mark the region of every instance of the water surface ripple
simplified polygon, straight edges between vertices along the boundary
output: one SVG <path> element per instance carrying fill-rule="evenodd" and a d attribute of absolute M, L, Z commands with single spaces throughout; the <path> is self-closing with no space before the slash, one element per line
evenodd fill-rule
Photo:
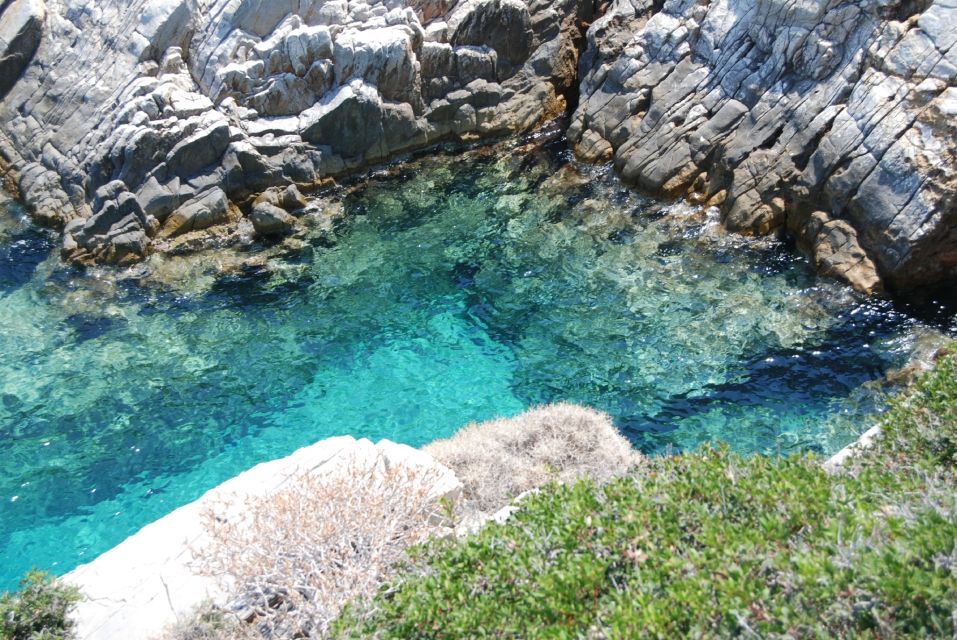
<path fill-rule="evenodd" d="M 881 407 L 878 380 L 940 335 L 933 328 L 885 302 L 864 299 L 842 286 L 818 278 L 784 246 L 727 237 L 707 211 L 645 199 L 622 187 L 605 167 L 576 168 L 547 145 L 533 150 L 510 148 L 421 160 L 380 172 L 322 201 L 317 219 L 342 211 L 333 228 L 305 234 L 287 251 L 214 277 L 208 271 L 227 258 L 153 259 L 144 271 L 80 273 L 57 265 L 50 236 L 26 224 L 15 204 L 0 202 L 0 550 L 0 588 L 33 565 L 62 572 L 91 559 L 150 522 L 246 468 L 334 434 L 350 434 L 420 445 L 474 421 L 516 413 L 531 405 L 565 399 L 602 408 L 644 451 L 684 450 L 715 439 L 747 452 L 833 451 L 855 438 L 860 416 Z"/>

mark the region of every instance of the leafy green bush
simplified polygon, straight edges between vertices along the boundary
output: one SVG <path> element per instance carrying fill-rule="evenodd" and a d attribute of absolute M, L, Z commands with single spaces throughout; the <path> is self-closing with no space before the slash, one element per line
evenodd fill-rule
<path fill-rule="evenodd" d="M 419 549 L 402 576 L 371 603 L 351 607 L 335 628 L 341 636 L 393 638 L 517 637 L 555 638 L 708 637 L 819 638 L 848 637 L 953 637 L 957 631 L 957 485 L 954 451 L 957 429 L 957 357 L 949 356 L 895 404 L 882 422 L 886 435 L 842 475 L 828 475 L 813 457 L 743 458 L 721 447 L 694 454 L 650 460 L 631 476 L 600 486 L 582 481 L 572 486 L 552 485 L 526 500 L 511 521 L 462 540 L 437 541 Z"/>
<path fill-rule="evenodd" d="M 67 617 L 70 610 L 81 598 L 79 591 L 74 587 L 61 584 L 50 575 L 37 571 L 31 571 L 21 580 L 18 592 L 0 594 L 0 640 L 59 640 L 73 637 L 73 622 Z"/>

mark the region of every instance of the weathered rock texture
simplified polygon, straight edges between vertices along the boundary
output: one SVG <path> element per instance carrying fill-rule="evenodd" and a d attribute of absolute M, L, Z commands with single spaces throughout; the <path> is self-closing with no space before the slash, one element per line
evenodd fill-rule
<path fill-rule="evenodd" d="M 592 160 L 613 159 L 624 180 L 643 189 L 721 205 L 727 227 L 755 235 L 788 228 L 823 271 L 844 278 L 862 290 L 901 289 L 945 279 L 957 264 L 957 85 L 957 1 L 940 0 L 668 0 L 656 8 L 650 0 L 616 0 L 588 32 L 588 48 L 581 61 L 581 101 L 568 134 L 579 156 Z"/>
<path fill-rule="evenodd" d="M 42 33 L 42 25 L 45 15 L 44 4 L 39 0 L 5 0 L 2 4 L 2 20 L 0 20 L 0 99 L 10 90 L 38 48 Z"/>
<path fill-rule="evenodd" d="M 575 45 L 581 21 L 590 19 L 591 0 L 455 0 L 190 0 L 47 0 L 5 0 L 2 5 L 0 85 L 12 84 L 0 105 L 0 165 L 17 178 L 21 197 L 38 221 L 64 228 L 64 255 L 76 262 L 130 263 L 186 232 L 232 222 L 249 213 L 253 197 L 273 186 L 316 184 L 319 179 L 384 160 L 401 152 L 451 139 L 467 139 L 523 130 L 565 109 L 564 92 L 574 86 L 578 57 Z M 263 235 L 282 234 L 294 213 L 271 202 L 260 203 L 253 221 Z"/>

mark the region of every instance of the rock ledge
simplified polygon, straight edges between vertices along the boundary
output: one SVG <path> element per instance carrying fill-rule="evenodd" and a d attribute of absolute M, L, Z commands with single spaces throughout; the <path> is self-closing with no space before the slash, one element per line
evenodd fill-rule
<path fill-rule="evenodd" d="M 624 181 L 645 190 L 722 206 L 725 226 L 744 233 L 761 234 L 788 229 L 824 272 L 845 279 L 863 291 L 900 290 L 945 280 L 957 265 L 957 19 L 957 4 L 948 0 L 666 0 L 657 11 L 650 0 L 613 0 L 608 11 L 588 30 L 588 48 L 581 58 L 581 100 L 568 134 L 579 156 L 591 160 L 613 159 Z"/>

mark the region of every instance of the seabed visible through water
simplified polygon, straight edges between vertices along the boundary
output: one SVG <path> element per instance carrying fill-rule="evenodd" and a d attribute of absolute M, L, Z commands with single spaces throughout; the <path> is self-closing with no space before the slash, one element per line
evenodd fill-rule
<path fill-rule="evenodd" d="M 329 436 L 346 434 L 418 445 L 447 436 L 468 422 L 512 415 L 532 405 L 565 400 L 605 409 L 636 446 L 649 453 L 687 450 L 718 439 L 743 452 L 828 454 L 853 440 L 883 403 L 883 376 L 955 332 L 952 310 L 938 302 L 929 313 L 862 296 L 818 276 L 784 244 L 730 236 L 722 231 L 714 212 L 647 199 L 621 186 L 609 168 L 573 164 L 561 139 L 532 140 L 423 159 L 381 169 L 343 189 L 318 195 L 315 225 L 278 252 L 243 247 L 179 258 L 155 257 L 134 269 L 77 271 L 60 265 L 52 236 L 29 225 L 15 203 L 0 202 L 0 588 L 9 588 L 32 565 L 61 573 L 93 558 L 145 525 L 249 467 Z"/>

